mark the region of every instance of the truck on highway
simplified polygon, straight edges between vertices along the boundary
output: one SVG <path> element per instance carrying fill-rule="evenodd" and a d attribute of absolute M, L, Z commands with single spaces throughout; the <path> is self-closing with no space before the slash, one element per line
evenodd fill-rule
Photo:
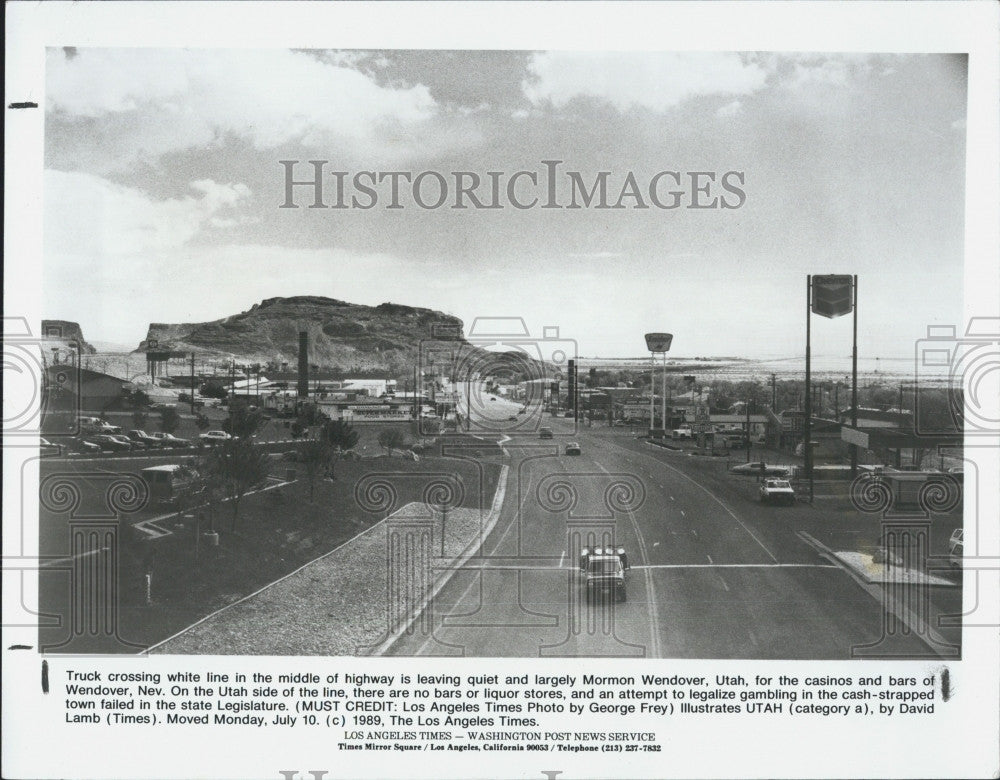
<path fill-rule="evenodd" d="M 627 555 L 624 548 L 598 547 L 593 549 L 583 548 L 580 555 L 580 569 L 587 604 L 600 600 L 605 602 L 610 596 L 617 602 L 627 601 L 626 577 L 629 566 Z"/>

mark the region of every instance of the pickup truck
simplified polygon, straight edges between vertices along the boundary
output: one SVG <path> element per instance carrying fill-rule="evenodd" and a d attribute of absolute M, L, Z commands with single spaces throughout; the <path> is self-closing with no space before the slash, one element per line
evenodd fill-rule
<path fill-rule="evenodd" d="M 597 547 L 593 549 L 583 548 L 580 555 L 580 568 L 587 604 L 613 597 L 616 602 L 625 602 L 627 598 L 626 585 L 626 575 L 629 568 L 627 556 L 623 547 L 614 548 L 610 547 L 604 548 Z"/>

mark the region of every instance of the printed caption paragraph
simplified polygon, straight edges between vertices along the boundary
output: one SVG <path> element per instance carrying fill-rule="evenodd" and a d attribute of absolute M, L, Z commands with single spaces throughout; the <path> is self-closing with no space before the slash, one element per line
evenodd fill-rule
<path fill-rule="evenodd" d="M 202 672 L 99 672 L 74 668 L 64 672 L 65 722 L 73 724 L 113 727 L 158 726 L 234 726 L 273 729 L 333 729 L 338 750 L 573 751 L 660 751 L 655 732 L 645 730 L 675 718 L 693 716 L 799 716 L 817 718 L 929 716 L 949 698 L 947 671 L 917 676 L 874 675 L 816 676 L 718 674 L 713 677 L 677 675 L 459 675 L 338 673 Z"/>

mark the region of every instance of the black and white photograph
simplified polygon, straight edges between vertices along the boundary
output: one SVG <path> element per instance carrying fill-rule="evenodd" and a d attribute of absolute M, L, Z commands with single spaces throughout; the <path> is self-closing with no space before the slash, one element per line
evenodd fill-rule
<path fill-rule="evenodd" d="M 291 39 L 283 21 L 269 43 L 261 7 L 251 36 L 168 33 L 32 37 L 35 93 L 8 91 L 7 122 L 32 121 L 35 193 L 8 215 L 34 237 L 7 272 L 3 380 L 31 402 L 15 410 L 5 390 L 4 447 L 5 539 L 5 646 L 24 667 L 72 742 L 190 734 L 198 742 L 234 732 L 278 757 L 255 770 L 208 763 L 198 776 L 528 776 L 862 776 L 862 755 L 833 759 L 829 769 L 792 763 L 662 763 L 700 728 L 742 731 L 807 724 L 867 730 L 865 752 L 890 734 L 939 740 L 934 758 L 899 766 L 898 776 L 989 776 L 981 749 L 954 763 L 949 706 L 971 712 L 973 689 L 996 693 L 997 676 L 974 676 L 996 641 L 996 526 L 1000 313 L 996 308 L 995 184 L 975 161 L 996 162 L 995 94 L 985 100 L 975 48 L 898 40 L 770 45 L 771 34 L 708 45 L 627 40 L 613 6 L 598 4 L 585 15 L 610 25 L 608 42 L 587 35 L 457 34 L 474 17 L 455 8 L 455 33 L 408 33 L 409 4 L 360 4 L 359 10 L 316 9 L 317 25 L 360 13 L 357 29 Z M 531 748 L 548 754 L 491 769 L 468 761 Z M 320 739 L 325 751 L 307 767 L 280 748 Z M 452 751 L 438 770 L 407 763 L 407 750 Z M 531 4 L 483 4 L 484 20 L 535 12 Z M 122 754 L 87 775 L 140 776 Z M 630 17 L 668 26 L 672 3 Z M 23 270 L 35 280 L 19 301 L 8 280 Z M 147 7 L 120 3 L 130 23 Z M 983 4 L 960 3 L 981 21 Z M 885 755 L 868 772 L 890 773 Z"/>

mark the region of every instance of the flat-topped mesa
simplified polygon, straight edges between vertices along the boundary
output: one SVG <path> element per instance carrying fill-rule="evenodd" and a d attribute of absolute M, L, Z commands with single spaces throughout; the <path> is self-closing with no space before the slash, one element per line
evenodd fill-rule
<path fill-rule="evenodd" d="M 41 332 L 43 341 L 64 342 L 67 346 L 74 345 L 81 354 L 94 354 L 97 350 L 84 339 L 80 325 L 76 322 L 56 319 L 43 319 L 41 323 Z"/>
<path fill-rule="evenodd" d="M 202 323 L 151 323 L 137 351 L 146 351 L 154 345 L 162 350 L 231 356 L 242 361 L 297 364 L 299 331 L 308 333 L 309 363 L 351 371 L 374 371 L 410 374 L 419 361 L 421 344 L 444 333 L 462 338 L 463 322 L 459 318 L 435 310 L 387 302 L 372 307 L 320 296 L 290 296 L 265 299 L 241 313 Z"/>

